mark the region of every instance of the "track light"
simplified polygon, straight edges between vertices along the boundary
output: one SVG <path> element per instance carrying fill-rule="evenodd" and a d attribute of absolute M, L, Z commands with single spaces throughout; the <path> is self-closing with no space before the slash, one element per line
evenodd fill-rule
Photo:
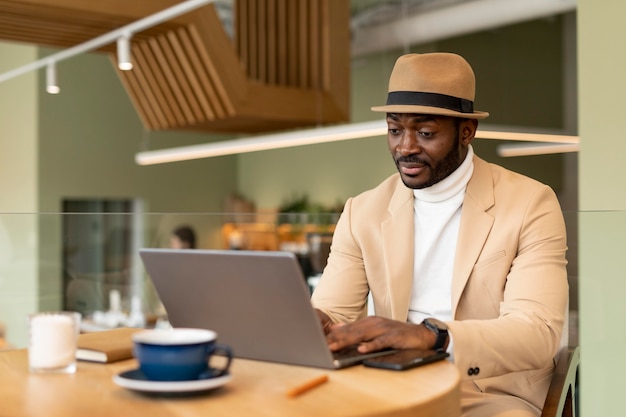
<path fill-rule="evenodd" d="M 46 72 L 46 91 L 50 94 L 57 94 L 61 91 L 57 83 L 56 74 L 56 63 L 53 61 L 47 65 Z"/>
<path fill-rule="evenodd" d="M 130 39 L 133 34 L 124 34 L 117 39 L 117 46 L 118 68 L 121 70 L 127 71 L 132 69 L 133 67 L 131 56 Z"/>
<path fill-rule="evenodd" d="M 217 0 L 185 0 L 171 7 L 131 23 L 119 29 L 104 34 L 83 43 L 14 69 L 4 73 L 0 74 L 0 83 L 29 72 L 47 67 L 48 77 L 48 84 L 48 92 L 54 94 L 60 91 L 56 85 L 54 63 L 87 52 L 97 49 L 117 41 L 118 47 L 118 65 L 123 62 L 127 64 L 123 69 L 132 69 L 130 50 L 130 39 L 133 33 L 139 32 L 216 1 Z"/>

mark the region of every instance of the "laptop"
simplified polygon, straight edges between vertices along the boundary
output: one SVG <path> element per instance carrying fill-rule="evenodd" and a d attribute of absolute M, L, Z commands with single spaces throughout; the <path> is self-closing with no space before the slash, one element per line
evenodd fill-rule
<path fill-rule="evenodd" d="M 362 355 L 355 347 L 332 353 L 327 345 L 320 321 L 310 302 L 310 292 L 295 254 L 281 251 L 252 251 L 177 249 L 140 249 L 140 256 L 168 315 L 168 319 L 173 327 L 190 327 L 214 330 L 218 335 L 218 342 L 229 345 L 233 349 L 234 357 L 320 368 L 337 369 L 361 363 L 365 359 L 392 353 L 392 349 Z"/>

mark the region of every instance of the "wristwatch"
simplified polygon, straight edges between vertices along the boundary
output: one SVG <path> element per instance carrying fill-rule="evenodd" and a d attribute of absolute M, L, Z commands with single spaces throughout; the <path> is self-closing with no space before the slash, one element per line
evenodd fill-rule
<path fill-rule="evenodd" d="M 425 318 L 422 323 L 427 329 L 433 332 L 436 336 L 436 341 L 432 349 L 435 350 L 440 350 L 444 348 L 448 339 L 448 328 L 446 324 L 441 321 L 434 318 Z"/>

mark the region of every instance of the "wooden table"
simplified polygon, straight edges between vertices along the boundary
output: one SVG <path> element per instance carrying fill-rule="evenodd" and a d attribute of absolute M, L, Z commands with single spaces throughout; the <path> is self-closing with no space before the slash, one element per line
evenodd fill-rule
<path fill-rule="evenodd" d="M 459 386 L 460 376 L 454 365 L 444 361 L 401 372 L 366 368 L 360 365 L 337 371 L 333 371 L 239 359 L 234 360 L 231 368 L 232 380 L 222 387 L 190 396 L 146 395 L 120 387 L 113 382 L 113 375 L 137 367 L 134 359 L 106 365 L 80 361 L 76 374 L 30 374 L 28 370 L 27 350 L 0 351 L 0 416 L 23 417 L 95 417 L 126 416 L 173 417 L 216 416 L 224 417 L 271 416 L 323 417 L 356 416 L 417 416 L 424 417 L 437 416 L 460 417 Z M 287 390 L 321 374 L 327 374 L 330 378 L 327 382 L 295 398 L 286 396 Z"/>

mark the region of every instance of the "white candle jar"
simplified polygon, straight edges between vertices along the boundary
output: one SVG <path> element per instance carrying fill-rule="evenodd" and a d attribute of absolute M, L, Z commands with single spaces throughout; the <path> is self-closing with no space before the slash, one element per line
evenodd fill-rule
<path fill-rule="evenodd" d="M 30 371 L 34 373 L 74 373 L 76 369 L 76 351 L 81 319 L 81 314 L 76 312 L 42 312 L 29 315 L 28 319 L 29 333 L 29 341 L 28 354 Z"/>

